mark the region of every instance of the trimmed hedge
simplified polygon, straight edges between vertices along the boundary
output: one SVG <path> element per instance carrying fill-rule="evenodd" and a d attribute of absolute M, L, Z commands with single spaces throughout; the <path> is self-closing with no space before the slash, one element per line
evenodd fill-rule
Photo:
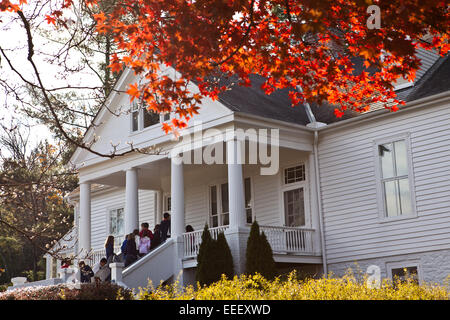
<path fill-rule="evenodd" d="M 132 291 L 112 283 L 88 283 L 84 284 L 81 284 L 78 288 L 74 285 L 61 284 L 57 285 L 19 288 L 12 290 L 0 293 L 0 300 L 133 300 L 134 298 Z"/>

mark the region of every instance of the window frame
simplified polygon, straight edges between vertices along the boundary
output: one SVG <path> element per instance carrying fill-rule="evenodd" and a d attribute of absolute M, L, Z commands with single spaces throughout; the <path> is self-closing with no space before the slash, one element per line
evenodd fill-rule
<path fill-rule="evenodd" d="M 112 232 L 110 224 L 111 218 L 111 212 L 117 210 L 122 209 L 123 211 L 123 218 L 124 230 L 125 228 L 125 205 L 118 205 L 116 206 L 112 206 L 107 208 L 106 217 L 106 226 L 107 236 L 112 235 L 114 236 L 115 240 L 114 246 L 116 247 L 122 245 L 120 244 L 122 243 L 116 244 L 116 238 L 118 235 L 114 234 Z M 125 229 L 123 235 L 119 235 L 124 238 L 126 234 Z M 124 239 L 123 238 L 121 242 L 123 242 Z"/>
<path fill-rule="evenodd" d="M 171 120 L 173 115 L 172 112 L 160 113 L 159 116 L 159 122 L 154 124 L 147 127 L 144 127 L 144 110 L 145 108 L 137 103 L 138 102 L 133 101 L 131 104 L 130 109 L 130 135 L 133 135 L 144 132 L 151 129 L 161 125 L 163 123 Z M 133 131 L 133 114 L 135 109 L 132 107 L 137 106 L 138 110 L 137 109 L 138 115 L 138 121 L 137 130 Z M 164 121 L 164 117 L 168 114 L 169 114 L 169 119 Z"/>
<path fill-rule="evenodd" d="M 387 262 L 386 265 L 387 275 L 389 280 L 393 281 L 392 273 L 393 269 L 401 269 L 411 267 L 416 267 L 417 269 L 417 275 L 419 283 L 419 285 L 423 283 L 422 267 L 421 266 L 420 260 L 404 260 L 406 261 L 391 262 Z"/>
<path fill-rule="evenodd" d="M 281 221 L 286 228 L 287 224 L 285 208 L 285 203 L 284 196 L 285 192 L 290 191 L 301 188 L 303 189 L 304 206 L 305 224 L 302 226 L 297 226 L 296 228 L 312 228 L 312 218 L 310 215 L 311 211 L 310 210 L 309 185 L 309 164 L 305 161 L 300 161 L 302 162 L 290 163 L 281 167 L 280 174 L 280 196 L 279 196 L 281 207 L 280 213 L 281 213 Z M 299 181 L 290 183 L 285 183 L 285 170 L 287 169 L 296 167 L 302 165 L 305 167 L 304 172 L 305 178 L 303 181 Z"/>
<path fill-rule="evenodd" d="M 375 177 L 377 193 L 377 202 L 379 222 L 388 222 L 407 219 L 413 219 L 418 217 L 417 213 L 415 191 L 413 166 L 412 157 L 410 133 L 408 132 L 374 140 L 373 143 L 373 147 L 375 167 Z M 411 202 L 411 214 L 404 215 L 402 214 L 391 217 L 387 216 L 386 199 L 386 195 L 384 191 L 383 184 L 384 179 L 383 179 L 381 159 L 379 152 L 379 146 L 385 144 L 394 143 L 402 140 L 405 142 L 408 172 L 408 178 Z M 398 178 L 394 178 L 391 180 L 398 180 Z"/>
<path fill-rule="evenodd" d="M 208 214 L 207 223 L 209 228 L 213 228 L 211 223 L 212 219 L 211 210 L 211 187 L 215 186 L 216 188 L 217 205 L 218 217 L 218 227 L 225 226 L 229 226 L 229 224 L 225 225 L 220 223 L 223 221 L 223 216 L 224 214 L 222 206 L 222 195 L 221 188 L 223 184 L 227 184 L 229 183 L 227 179 L 221 179 L 213 182 L 207 185 L 207 200 Z M 254 193 L 253 176 L 243 176 L 244 186 L 244 194 L 245 192 L 245 179 L 250 179 L 250 196 L 251 198 L 250 203 L 250 207 L 252 210 L 252 223 L 255 221 L 254 198 Z M 251 223 L 246 222 L 248 226 L 252 224 Z M 245 214 L 246 214 L 247 207 L 245 207 Z M 228 220 L 229 218 L 229 210 L 228 212 Z M 245 201 L 245 194 L 244 199 Z"/>

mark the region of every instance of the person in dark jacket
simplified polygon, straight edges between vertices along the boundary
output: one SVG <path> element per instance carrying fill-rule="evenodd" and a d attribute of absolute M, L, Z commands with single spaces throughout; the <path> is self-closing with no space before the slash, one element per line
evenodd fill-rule
<path fill-rule="evenodd" d="M 163 216 L 164 218 L 161 222 L 160 226 L 161 234 L 161 242 L 163 242 L 169 237 L 171 237 L 167 234 L 170 233 L 171 228 L 171 224 L 170 215 L 167 211 Z"/>
<path fill-rule="evenodd" d="M 114 254 L 114 236 L 110 235 L 111 236 L 108 236 L 105 242 L 105 244 L 106 258 L 109 259 L 111 255 L 112 257 Z"/>
<path fill-rule="evenodd" d="M 125 237 L 125 239 L 122 244 L 121 246 L 122 260 L 123 261 L 127 260 L 126 259 L 126 250 L 127 240 L 128 242 L 127 237 Z"/>
<path fill-rule="evenodd" d="M 160 226 L 161 225 L 157 224 L 154 229 L 153 235 L 153 239 L 151 243 L 151 250 L 155 248 L 161 244 L 161 235 Z"/>
<path fill-rule="evenodd" d="M 86 265 L 84 261 L 80 261 L 79 263 L 80 277 L 80 282 L 83 283 L 89 283 L 91 282 L 91 278 L 94 276 L 94 272 L 93 271 L 89 265 Z"/>
<path fill-rule="evenodd" d="M 132 234 L 127 235 L 127 241 L 125 251 L 125 257 L 126 255 L 125 263 L 125 267 L 129 266 L 131 264 L 137 260 L 137 258 L 138 252 L 136 247 L 136 243 L 134 240 L 134 234 L 130 233 Z"/>

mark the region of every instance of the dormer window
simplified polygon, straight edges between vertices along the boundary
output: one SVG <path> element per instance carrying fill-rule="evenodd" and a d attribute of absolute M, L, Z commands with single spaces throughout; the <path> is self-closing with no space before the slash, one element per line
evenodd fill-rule
<path fill-rule="evenodd" d="M 133 103 L 131 111 L 131 128 L 132 132 L 138 131 L 139 129 L 139 108 L 137 104 Z"/>
<path fill-rule="evenodd" d="M 143 112 L 143 128 L 146 128 L 152 126 L 152 125 L 160 123 L 160 115 L 152 111 L 153 110 L 144 109 Z"/>
<path fill-rule="evenodd" d="M 160 114 L 156 113 L 151 110 L 149 110 L 143 106 L 139 105 L 137 102 L 133 102 L 131 109 L 131 132 L 136 132 L 161 123 L 170 120 L 172 114 L 166 113 Z"/>

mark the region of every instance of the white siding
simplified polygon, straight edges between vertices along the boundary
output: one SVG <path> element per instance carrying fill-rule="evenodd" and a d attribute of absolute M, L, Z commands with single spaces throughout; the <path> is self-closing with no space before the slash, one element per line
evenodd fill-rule
<path fill-rule="evenodd" d="M 450 172 L 450 109 L 448 104 L 444 106 L 423 108 L 395 114 L 376 120 L 320 133 L 319 157 L 327 255 L 329 263 L 334 263 L 399 254 L 428 251 L 450 247 L 450 180 L 447 176 Z M 417 217 L 398 221 L 380 222 L 379 213 L 383 205 L 377 201 L 377 185 L 375 169 L 374 140 L 404 133 L 410 133 L 413 171 L 411 173 L 415 186 Z"/>
<path fill-rule="evenodd" d="M 109 235 L 108 220 L 109 210 L 120 208 L 124 208 L 125 204 L 125 190 L 120 188 L 109 190 L 97 194 L 93 192 L 91 202 L 91 245 L 94 250 L 98 250 L 103 248 L 106 237 Z M 139 219 L 140 223 L 144 222 L 148 222 L 153 229 L 154 223 L 154 192 L 147 190 L 139 190 Z"/>

